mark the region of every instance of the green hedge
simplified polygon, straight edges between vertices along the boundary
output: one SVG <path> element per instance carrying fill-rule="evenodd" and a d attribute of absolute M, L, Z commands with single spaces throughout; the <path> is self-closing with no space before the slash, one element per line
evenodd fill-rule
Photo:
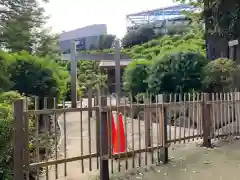
<path fill-rule="evenodd" d="M 13 126 L 13 115 L 12 104 L 14 100 L 22 97 L 19 93 L 15 92 L 8 92 L 4 93 L 0 93 L 0 179 L 7 180 L 12 180 L 13 178 L 13 162 L 12 155 L 13 157 L 12 141 L 13 133 L 12 135 L 13 129 L 12 130 Z"/>

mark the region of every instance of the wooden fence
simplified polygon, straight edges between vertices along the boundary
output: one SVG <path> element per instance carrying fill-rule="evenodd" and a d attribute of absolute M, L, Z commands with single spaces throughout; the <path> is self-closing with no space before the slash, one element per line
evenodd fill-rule
<path fill-rule="evenodd" d="M 215 139 L 230 136 L 238 135 L 240 131 L 239 121 L 240 111 L 240 92 L 230 92 L 228 93 L 220 93 L 208 94 L 204 93 L 184 94 L 173 94 L 152 96 L 148 94 L 142 102 L 134 102 L 130 96 L 126 97 L 118 97 L 114 98 L 110 95 L 103 95 L 80 100 L 77 108 L 67 108 L 64 101 L 60 108 L 54 100 L 50 100 L 52 107 L 51 109 L 46 103 L 50 101 L 45 97 L 43 109 L 39 109 L 37 97 L 30 105 L 23 99 L 16 100 L 14 104 L 14 180 L 25 179 L 41 179 L 52 180 L 70 176 L 74 179 L 75 175 L 95 170 L 99 171 L 101 180 L 105 180 L 109 179 L 109 174 L 152 164 L 168 162 L 168 148 L 173 143 L 184 143 L 202 139 L 203 145 L 207 147 L 211 147 L 211 139 Z M 115 120 L 115 124 L 119 127 L 119 112 L 123 116 L 125 136 L 125 141 L 126 151 L 119 153 L 113 153 L 113 142 L 109 135 L 112 134 L 112 116 Z"/>

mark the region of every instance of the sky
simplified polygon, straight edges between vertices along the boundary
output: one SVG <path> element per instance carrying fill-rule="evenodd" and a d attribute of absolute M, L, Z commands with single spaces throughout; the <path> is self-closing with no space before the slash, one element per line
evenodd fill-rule
<path fill-rule="evenodd" d="M 88 25 L 95 24 L 107 24 L 108 33 L 116 35 L 120 38 L 123 37 L 126 31 L 126 15 L 132 13 L 164 7 L 166 7 L 175 4 L 170 0 L 117 0 L 119 1 L 109 0 L 50 0 L 49 4 L 44 5 L 46 12 L 50 17 L 48 24 L 49 28 L 51 26 L 54 33 L 58 33 L 83 27 Z"/>

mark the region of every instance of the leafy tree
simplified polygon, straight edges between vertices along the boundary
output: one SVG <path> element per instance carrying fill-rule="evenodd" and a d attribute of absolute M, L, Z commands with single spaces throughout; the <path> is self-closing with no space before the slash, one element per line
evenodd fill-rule
<path fill-rule="evenodd" d="M 154 39 L 155 38 L 161 38 L 165 35 L 171 35 L 187 33 L 190 29 L 189 27 L 186 27 L 186 25 L 169 25 L 167 27 L 165 23 L 161 28 L 156 28 L 152 25 L 146 24 L 148 25 L 143 25 L 136 29 L 137 30 L 132 30 L 127 33 L 126 34 L 123 38 L 122 40 L 122 44 L 124 48 L 128 48 L 133 46 L 136 45 L 140 45 Z"/>
<path fill-rule="evenodd" d="M 173 25 L 169 25 L 171 26 L 167 27 L 167 34 L 170 35 L 182 34 L 188 32 L 189 31 L 189 27 L 187 25 L 183 24 L 184 25 L 177 25 L 179 26 Z"/>
<path fill-rule="evenodd" d="M 32 56 L 25 52 L 22 52 L 18 54 L 13 54 L 15 61 L 11 65 L 9 72 L 10 76 L 10 80 L 14 83 L 12 89 L 20 92 L 29 96 L 34 95 L 41 97 L 61 97 L 66 90 L 66 84 L 69 77 L 67 71 L 63 68 L 58 66 L 53 60 L 45 58 L 39 58 L 35 56 Z"/>
<path fill-rule="evenodd" d="M 135 45 L 141 44 L 142 41 L 141 41 L 139 32 L 137 30 L 133 30 L 129 32 L 123 37 L 122 42 L 122 46 L 123 48 L 127 48 L 131 47 Z"/>
<path fill-rule="evenodd" d="M 79 95 L 80 95 L 87 90 L 88 90 L 88 88 L 96 89 L 99 87 L 104 87 L 106 84 L 107 77 L 105 73 L 101 72 L 99 65 L 99 62 L 93 61 L 82 60 L 77 62 L 77 71 L 78 87 L 79 87 L 78 91 Z M 68 85 L 68 90 L 67 94 L 69 98 L 71 93 L 70 92 L 71 90 L 70 85 L 70 81 Z M 70 62 L 68 62 L 67 67 L 68 71 L 70 72 L 71 65 Z"/>
<path fill-rule="evenodd" d="M 140 26 L 137 30 L 133 30 L 129 32 L 123 37 L 122 41 L 122 45 L 124 48 L 131 47 L 135 45 L 142 44 L 151 40 L 155 37 L 155 32 L 153 26 L 149 25 L 142 25 L 144 26 Z"/>
<path fill-rule="evenodd" d="M 55 34 L 53 34 L 49 31 L 52 29 L 42 29 L 40 33 L 36 35 L 37 41 L 34 48 L 35 54 L 38 56 L 43 57 L 47 56 L 53 59 L 60 59 L 60 52 L 59 39 L 59 35 Z"/>
<path fill-rule="evenodd" d="M 168 54 L 160 58 L 156 58 L 151 65 L 148 80 L 148 85 L 151 92 L 158 93 L 164 93 L 183 92 L 187 92 L 191 90 L 200 90 L 202 87 L 202 70 L 207 62 L 205 58 L 201 54 L 194 52 L 183 52 L 179 51 L 181 52 L 177 52 L 170 54 Z"/>
<path fill-rule="evenodd" d="M 238 37 L 240 32 L 239 29 L 240 28 L 239 23 L 240 12 L 239 8 L 240 4 L 239 1 L 235 0 L 228 1 L 218 0 L 175 0 L 176 2 L 185 3 L 189 3 L 195 6 L 196 7 L 201 8 L 203 11 L 199 13 L 201 19 L 205 21 L 205 25 L 206 27 L 207 33 L 211 35 L 215 35 L 229 39 Z"/>
<path fill-rule="evenodd" d="M 98 42 L 98 49 L 102 50 L 105 49 L 110 49 L 114 43 L 114 41 L 116 37 L 115 35 L 101 35 Z"/>
<path fill-rule="evenodd" d="M 12 60 L 10 56 L 7 53 L 3 52 L 0 51 L 0 92 L 8 90 L 12 87 L 13 84 L 12 83 L 9 79 L 8 74 L 9 64 L 10 64 Z"/>
<path fill-rule="evenodd" d="M 77 63 L 78 69 L 78 80 L 80 89 L 83 90 L 83 91 L 88 89 L 89 88 L 96 88 L 99 86 L 104 86 L 107 79 L 106 75 L 102 74 L 100 70 L 99 63 L 95 61 L 91 61 L 81 60 L 83 61 L 78 61 L 78 65 Z"/>
<path fill-rule="evenodd" d="M 47 18 L 44 14 L 46 10 L 39 5 L 39 1 L 35 0 L 23 0 L 25 1 L 14 0 L 10 1 L 0 0 L 0 5 L 2 8 L 0 19 L 1 17 L 0 26 L 0 47 L 12 52 L 19 52 L 23 50 L 33 54 L 34 53 L 42 56 L 46 56 L 46 52 L 52 53 L 53 49 L 52 44 L 54 44 L 56 37 L 52 35 L 50 35 L 48 30 L 44 28 Z M 47 2 L 47 0 L 42 0 L 42 2 Z"/>
<path fill-rule="evenodd" d="M 144 26 L 140 26 L 138 30 L 140 36 L 141 42 L 142 43 L 148 42 L 148 41 L 153 39 L 155 37 L 155 33 L 154 28 L 152 25 L 142 25 Z"/>
<path fill-rule="evenodd" d="M 204 69 L 204 73 L 205 77 L 203 83 L 204 81 L 204 86 L 207 91 L 210 92 L 218 92 L 227 91 L 235 88 L 238 86 L 236 86 L 234 78 L 238 70 L 238 68 L 235 62 L 229 59 L 224 58 L 220 58 L 209 62 Z"/>
<path fill-rule="evenodd" d="M 150 63 L 150 61 L 140 59 L 142 60 L 136 60 L 129 63 L 124 72 L 123 80 L 124 84 L 124 90 L 125 90 L 132 93 L 133 95 L 134 96 L 139 93 L 146 92 L 148 88 L 148 85 L 146 81 L 148 76 L 148 70 Z"/>

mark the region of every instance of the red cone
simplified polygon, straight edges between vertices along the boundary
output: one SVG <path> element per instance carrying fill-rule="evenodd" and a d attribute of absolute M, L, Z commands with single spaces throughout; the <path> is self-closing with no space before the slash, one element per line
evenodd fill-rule
<path fill-rule="evenodd" d="M 112 114 L 112 136 L 111 134 L 112 140 L 112 147 L 114 144 L 115 138 L 117 130 L 116 129 L 114 117 Z"/>
<path fill-rule="evenodd" d="M 118 115 L 119 121 L 119 127 L 118 127 L 115 135 L 114 146 L 114 154 L 118 154 L 119 153 L 124 152 L 126 151 L 125 136 L 124 126 L 123 121 L 122 114 L 120 114 Z M 119 129 L 119 133 L 118 131 Z M 120 144 L 120 148 L 119 146 Z"/>

